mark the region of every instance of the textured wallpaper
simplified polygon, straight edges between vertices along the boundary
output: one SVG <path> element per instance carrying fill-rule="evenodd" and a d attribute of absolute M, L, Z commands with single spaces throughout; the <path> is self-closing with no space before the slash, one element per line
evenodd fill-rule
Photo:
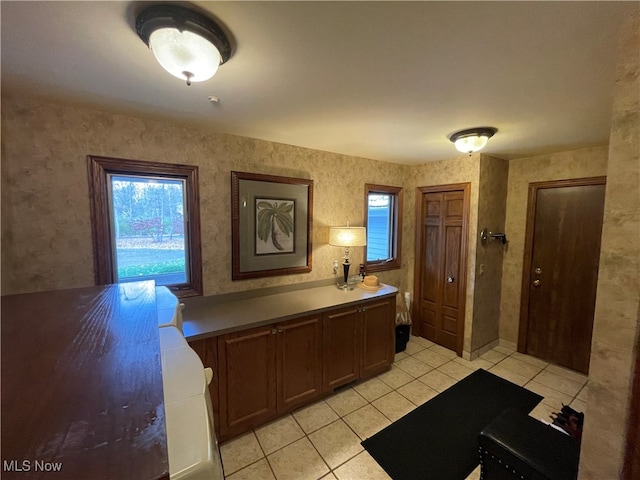
<path fill-rule="evenodd" d="M 3 97 L 2 105 L 2 293 L 7 294 L 86 286 L 94 284 L 86 154 L 93 155 L 195 165 L 199 165 L 204 295 L 213 295 L 332 278 L 332 259 L 340 260 L 343 254 L 342 248 L 327 245 L 329 226 L 343 225 L 350 219 L 352 225 L 362 225 L 364 217 L 364 183 L 404 186 L 409 167 L 235 136 L 205 132 L 194 128 L 28 98 Z M 311 273 L 231 282 L 231 253 L 230 174 L 232 170 L 312 179 L 314 183 L 313 268 Z M 407 278 L 405 268 L 379 273 L 382 281 L 406 290 Z M 362 262 L 363 248 L 352 248 L 351 262 L 356 265 Z"/>
<path fill-rule="evenodd" d="M 623 30 L 619 47 L 610 141 L 600 262 L 587 400 L 588 410 L 586 414 L 580 464 L 580 478 L 590 480 L 618 478 L 623 462 L 631 391 L 630 387 L 635 358 L 640 353 L 637 348 L 640 329 L 640 67 L 640 13 L 629 18 Z"/>

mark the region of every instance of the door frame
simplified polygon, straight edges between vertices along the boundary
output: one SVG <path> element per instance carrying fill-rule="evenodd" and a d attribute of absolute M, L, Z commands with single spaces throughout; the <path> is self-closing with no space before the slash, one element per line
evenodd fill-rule
<path fill-rule="evenodd" d="M 529 307 L 529 283 L 531 275 L 536 206 L 538 191 L 543 189 L 599 185 L 606 185 L 606 176 L 536 182 L 529 183 L 529 189 L 526 222 L 525 241 L 523 256 L 520 313 L 517 350 L 521 353 L 526 353 L 527 336 L 529 321 L 528 315 Z"/>
<path fill-rule="evenodd" d="M 462 356 L 464 341 L 464 333 L 466 306 L 466 287 L 468 272 L 468 259 L 469 255 L 468 248 L 468 242 L 470 199 L 471 182 L 417 187 L 416 192 L 415 254 L 414 269 L 414 287 L 412 313 L 413 319 L 420 319 L 419 313 L 419 296 L 415 294 L 421 291 L 421 250 L 424 216 L 422 205 L 423 194 L 453 191 L 463 191 L 463 199 L 462 230 L 461 237 L 461 270 L 464 274 L 458 283 L 458 292 L 460 301 L 459 308 L 459 319 L 457 332 L 456 349 L 457 356 Z"/>

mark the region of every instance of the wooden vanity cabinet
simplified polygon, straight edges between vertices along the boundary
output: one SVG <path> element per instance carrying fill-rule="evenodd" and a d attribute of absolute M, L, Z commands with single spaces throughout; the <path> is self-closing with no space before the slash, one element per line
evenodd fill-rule
<path fill-rule="evenodd" d="M 394 360 L 395 354 L 395 297 L 369 302 L 361 307 L 362 345 L 360 378 L 364 378 L 379 374 L 387 370 Z"/>
<path fill-rule="evenodd" d="M 222 441 L 251 429 L 301 405 L 308 403 L 321 394 L 322 369 L 321 328 L 320 317 L 307 316 L 285 322 L 218 336 L 218 383 L 220 435 Z"/>
<path fill-rule="evenodd" d="M 394 361 L 394 335 L 395 297 L 384 297 L 329 310 L 317 315 L 305 315 L 286 321 L 194 341 L 190 343 L 205 365 L 214 369 L 214 378 L 210 386 L 218 439 L 224 441 L 248 431 L 332 392 L 336 387 L 386 371 Z"/>
<path fill-rule="evenodd" d="M 277 349 L 277 407 L 278 413 L 288 411 L 301 405 L 308 403 L 318 397 L 322 390 L 322 365 L 323 361 L 322 334 L 321 316 L 311 316 L 293 320 L 277 325 L 276 345 Z"/>
<path fill-rule="evenodd" d="M 323 365 L 323 391 L 330 391 L 342 385 L 349 383 L 358 379 L 360 375 L 360 356 L 361 306 L 356 304 L 348 307 L 339 309 L 325 313 L 323 317 L 323 347 L 325 355 L 325 361 Z"/>
<path fill-rule="evenodd" d="M 276 415 L 276 332 L 273 326 L 265 326 L 228 334 L 218 337 L 218 384 L 220 431 L 221 440 L 232 437 L 270 420 Z"/>
<path fill-rule="evenodd" d="M 323 340 L 326 359 L 323 366 L 323 385 L 325 392 L 359 379 L 372 376 L 387 370 L 394 360 L 395 297 L 365 302 L 348 307 L 325 313 L 323 320 Z"/>

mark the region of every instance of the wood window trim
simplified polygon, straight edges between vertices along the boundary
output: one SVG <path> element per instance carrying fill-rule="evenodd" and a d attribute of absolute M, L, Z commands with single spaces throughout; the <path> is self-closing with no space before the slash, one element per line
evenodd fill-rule
<path fill-rule="evenodd" d="M 185 180 L 187 188 L 187 224 L 189 243 L 187 263 L 188 262 L 191 282 L 167 287 L 180 298 L 202 295 L 202 270 L 198 178 L 198 166 L 163 163 L 87 155 L 88 165 L 89 189 L 94 259 L 94 273 L 96 286 L 115 283 L 115 276 L 112 259 L 113 246 L 109 216 L 108 175 L 112 174 L 133 175 L 154 175 Z"/>
<path fill-rule="evenodd" d="M 364 219 L 364 226 L 368 228 L 368 197 L 370 193 L 374 193 L 389 194 L 395 197 L 393 217 L 393 243 L 392 247 L 393 253 L 393 260 L 378 261 L 370 262 L 366 260 L 367 256 L 367 247 L 365 247 L 364 258 L 365 269 L 367 273 L 377 272 L 401 268 L 402 223 L 403 201 L 403 188 L 399 187 L 376 184 L 369 184 L 365 184 L 364 201 L 365 208 Z"/>

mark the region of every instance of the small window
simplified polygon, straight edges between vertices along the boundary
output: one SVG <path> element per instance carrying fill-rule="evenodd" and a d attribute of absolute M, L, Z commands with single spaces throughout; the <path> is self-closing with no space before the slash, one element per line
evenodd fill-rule
<path fill-rule="evenodd" d="M 199 213 L 197 182 L 197 167 L 184 165 L 164 164 L 89 156 L 89 169 L 95 263 L 96 284 L 119 283 L 155 279 L 156 285 L 165 285 L 181 297 L 202 294 Z"/>
<path fill-rule="evenodd" d="M 367 228 L 367 243 L 365 256 L 366 260 L 366 272 L 372 272 L 400 268 L 401 264 L 400 250 L 402 225 L 402 188 L 369 184 L 365 184 L 365 224 Z"/>

